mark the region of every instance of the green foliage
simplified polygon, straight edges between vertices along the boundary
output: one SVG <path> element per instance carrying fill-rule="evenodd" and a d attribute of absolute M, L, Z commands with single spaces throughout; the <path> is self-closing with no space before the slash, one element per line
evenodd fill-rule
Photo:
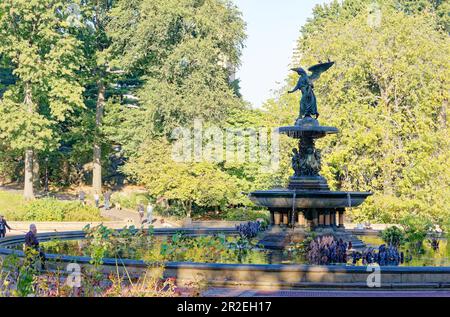
<path fill-rule="evenodd" d="M 25 208 L 26 203 L 21 195 L 15 193 L 4 191 L 0 191 L 0 214 L 4 215 L 7 220 L 20 220 L 24 218 Z"/>
<path fill-rule="evenodd" d="M 255 221 L 259 219 L 263 219 L 266 223 L 270 223 L 270 214 L 268 211 L 264 210 L 256 210 L 248 208 L 230 208 L 232 209 L 227 209 L 223 216 L 223 219 L 233 221 Z"/>
<path fill-rule="evenodd" d="M 165 206 L 158 204 L 154 207 L 154 213 L 163 217 L 173 217 L 177 219 L 181 219 L 186 217 L 187 213 L 187 211 L 183 205 L 181 203 L 174 201 L 169 205 Z"/>
<path fill-rule="evenodd" d="M 404 230 L 404 238 L 407 243 L 411 245 L 413 249 L 417 250 L 421 250 L 423 246 L 423 241 L 426 239 L 427 235 L 431 230 L 433 226 L 431 221 L 427 217 L 416 215 L 408 215 L 401 220 L 400 223 Z"/>
<path fill-rule="evenodd" d="M 45 198 L 41 199 L 35 200 L 26 205 L 25 210 L 24 220 L 31 221 L 97 221 L 102 220 L 99 209 L 92 206 L 84 205 L 79 202 L 63 201 L 52 198 Z"/>
<path fill-rule="evenodd" d="M 450 43 L 448 34 L 442 32 L 436 23 L 436 13 L 432 10 L 404 12 L 395 0 L 378 1 L 382 19 L 378 26 L 368 22 L 369 6 L 373 1 L 359 0 L 346 0 L 341 3 L 337 1 L 317 8 L 312 19 L 306 24 L 299 39 L 297 52 L 301 59 L 295 57 L 293 63 L 305 66 L 313 65 L 319 60 L 333 59 L 337 63 L 315 83 L 321 124 L 338 127 L 341 133 L 320 140 L 317 145 L 322 148 L 323 166 L 322 172 L 334 190 L 352 190 L 371 191 L 375 194 L 359 208 L 350 209 L 350 214 L 357 221 L 367 220 L 394 224 L 408 214 L 427 215 L 438 224 L 450 215 L 450 151 L 448 117 Z M 298 96 L 282 92 L 277 99 L 266 102 L 266 106 L 272 125 L 291 124 L 298 108 Z M 295 85 L 296 74 L 287 79 L 285 90 Z M 286 168 L 289 158 L 283 157 Z M 291 173 L 288 167 L 284 177 Z"/>
<path fill-rule="evenodd" d="M 222 235 L 214 236 L 206 236 L 198 237 L 194 239 L 187 237 L 181 233 L 177 233 L 168 239 L 167 241 L 162 243 L 160 253 L 163 258 L 169 261 L 185 261 L 188 259 L 194 262 L 216 263 L 224 261 L 228 254 L 228 250 L 226 242 L 226 237 Z M 208 249 L 208 253 L 204 251 Z"/>
<path fill-rule="evenodd" d="M 120 259 L 121 258 L 139 258 L 143 253 L 148 252 L 152 253 L 155 241 L 151 230 L 145 231 L 142 229 L 138 229 L 133 226 L 129 227 L 125 227 L 119 231 L 111 229 L 101 224 L 93 227 L 87 225 L 83 230 L 85 233 L 87 243 L 84 248 L 85 254 L 91 257 L 91 263 L 96 266 L 103 264 L 103 258 L 107 257 Z"/>
<path fill-rule="evenodd" d="M 405 235 L 403 231 L 403 230 L 396 226 L 392 226 L 387 228 L 381 232 L 381 236 L 383 240 L 387 245 L 391 245 L 398 248 L 400 245 L 404 243 L 405 239 Z"/>
<path fill-rule="evenodd" d="M 36 278 L 38 275 L 42 259 L 40 260 L 39 251 L 31 248 L 25 248 L 25 259 L 22 266 L 20 266 L 19 271 L 17 283 L 17 288 L 15 292 L 17 296 L 26 297 L 34 293 L 35 289 Z"/>
<path fill-rule="evenodd" d="M 161 240 L 156 239 L 151 230 L 147 231 L 133 227 L 125 228 L 120 231 L 113 230 L 101 225 L 90 227 L 89 225 L 84 228 L 86 236 L 86 244 L 84 247 L 84 253 L 91 257 L 91 263 L 98 266 L 103 263 L 103 258 L 108 257 L 117 258 L 142 259 L 152 263 L 170 261 L 186 261 L 216 263 L 242 262 L 250 256 L 257 246 L 255 241 L 240 237 L 231 237 L 220 234 L 212 236 L 189 237 L 182 233 L 177 233 Z"/>
<path fill-rule="evenodd" d="M 17 77 L 15 83 L 9 86 L 0 101 L 0 138 L 14 149 L 22 150 L 29 148 L 39 150 L 55 148 L 58 140 L 57 124 L 63 121 L 76 108 L 83 107 L 82 98 L 83 89 L 79 83 L 76 75 L 79 65 L 83 63 L 79 40 L 71 34 L 67 20 L 67 6 L 73 1 L 52 1 L 42 0 L 32 1 L 18 0 L 16 1 L 1 1 L 0 6 L 0 55 L 8 61 L 8 65 L 13 67 L 12 73 Z"/>
<path fill-rule="evenodd" d="M 21 195 L 4 191 L 0 191 L 0 213 L 4 215 L 7 220 L 14 221 L 99 221 L 103 220 L 98 209 L 87 205 L 83 205 L 76 201 L 63 201 L 52 198 L 43 198 L 27 202 L 26 203 Z"/>
<path fill-rule="evenodd" d="M 258 246 L 254 240 L 241 237 L 227 237 L 221 234 L 212 236 L 189 237 L 181 233 L 177 233 L 163 242 L 160 247 L 160 253 L 163 259 L 167 261 L 187 261 L 213 263 L 241 263 L 249 257 Z"/>
<path fill-rule="evenodd" d="M 243 102 L 236 95 L 236 86 L 229 81 L 229 75 L 238 64 L 244 37 L 244 24 L 235 6 L 227 0 L 189 1 L 169 1 L 139 0 L 131 3 L 123 1 L 113 8 L 107 34 L 112 38 L 111 52 L 122 52 L 114 64 L 129 72 L 138 71 L 146 81 L 136 93 L 139 98 L 139 108 L 125 108 L 112 104 L 107 110 L 106 118 L 108 135 L 122 144 L 130 159 L 122 171 L 147 188 L 152 196 L 167 198 L 174 206 L 183 205 L 184 213 L 190 216 L 193 206 L 222 207 L 242 201 L 240 181 L 220 165 L 213 163 L 178 163 L 171 159 L 172 140 L 168 140 L 175 127 L 192 127 L 194 119 L 201 119 L 206 126 L 224 124 L 232 112 L 243 108 Z M 117 127 L 116 122 L 124 123 Z"/>
<path fill-rule="evenodd" d="M 124 169 L 128 174 L 133 176 L 148 189 L 151 195 L 155 197 L 163 197 L 169 200 L 177 200 L 183 205 L 188 215 L 190 215 L 193 203 L 199 206 L 219 206 L 223 207 L 234 203 L 238 203 L 242 200 L 240 190 L 234 177 L 219 169 L 217 164 L 205 162 L 195 163 L 178 163 L 171 160 L 171 145 L 166 141 L 154 141 L 148 143 L 139 156 L 131 159 Z"/>
<path fill-rule="evenodd" d="M 132 192 L 134 193 L 115 193 L 113 194 L 111 199 L 113 204 L 119 204 L 123 208 L 136 209 L 137 205 L 140 203 L 144 204 L 142 205 L 146 205 L 152 200 L 148 193 L 138 193 Z"/>
<path fill-rule="evenodd" d="M 112 41 L 111 52 L 121 52 L 113 63 L 129 72 L 137 71 L 146 79 L 144 85 L 136 92 L 139 98 L 139 109 L 122 108 L 109 111 L 111 122 L 124 122 L 123 127 L 111 127 L 110 134 L 123 145 L 131 155 L 136 155 L 144 141 L 156 135 L 169 136 L 173 129 L 180 126 L 192 126 L 194 119 L 201 119 L 205 121 L 218 123 L 225 120 L 231 109 L 240 108 L 243 102 L 234 94 L 234 90 L 228 79 L 230 73 L 239 63 L 239 58 L 244 37 L 244 24 L 235 6 L 228 0 L 193 1 L 189 0 L 139 0 L 131 2 L 121 0 L 112 10 L 108 27 L 108 33 Z"/>

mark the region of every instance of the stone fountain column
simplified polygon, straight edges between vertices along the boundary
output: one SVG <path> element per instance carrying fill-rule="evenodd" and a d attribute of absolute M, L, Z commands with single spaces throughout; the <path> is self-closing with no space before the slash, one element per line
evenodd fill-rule
<path fill-rule="evenodd" d="M 312 219 L 313 227 L 316 228 L 317 228 L 319 224 L 319 220 L 318 211 L 317 209 L 313 209 L 312 212 Z"/>
<path fill-rule="evenodd" d="M 330 211 L 328 210 L 327 209 L 324 213 L 324 226 L 326 227 L 330 227 Z"/>
<path fill-rule="evenodd" d="M 338 216 L 339 220 L 338 227 L 342 229 L 346 228 L 344 226 L 344 209 L 339 209 L 338 212 Z"/>
<path fill-rule="evenodd" d="M 320 211 L 319 214 L 319 227 L 323 227 L 324 225 L 324 215 L 323 211 Z"/>
<path fill-rule="evenodd" d="M 305 227 L 305 216 L 303 211 L 302 210 L 298 210 L 298 225 L 301 227 Z"/>

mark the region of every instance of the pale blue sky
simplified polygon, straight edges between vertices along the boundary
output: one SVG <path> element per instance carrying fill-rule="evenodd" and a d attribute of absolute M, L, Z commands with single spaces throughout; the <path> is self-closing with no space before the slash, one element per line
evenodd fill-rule
<path fill-rule="evenodd" d="M 330 0 L 233 0 L 240 9 L 247 24 L 247 38 L 242 58 L 242 65 L 236 75 L 241 81 L 241 92 L 245 100 L 249 101 L 254 107 L 260 107 L 262 103 L 273 95 L 273 90 L 280 88 L 289 71 L 289 66 L 296 41 L 300 33 L 300 28 L 312 14 L 312 10 L 316 4 L 330 3 Z"/>

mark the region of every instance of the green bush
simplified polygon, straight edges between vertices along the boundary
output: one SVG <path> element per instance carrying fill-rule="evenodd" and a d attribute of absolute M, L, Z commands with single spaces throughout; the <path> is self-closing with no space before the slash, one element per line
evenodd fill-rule
<path fill-rule="evenodd" d="M 387 228 L 381 232 L 381 236 L 383 240 L 386 244 L 398 247 L 402 244 L 403 244 L 405 239 L 403 230 L 400 228 L 396 226 L 392 226 Z"/>
<path fill-rule="evenodd" d="M 119 204 L 123 208 L 132 209 L 136 209 L 137 205 L 141 203 L 145 205 L 152 200 L 149 194 L 145 193 L 132 193 L 128 194 L 124 193 L 114 193 L 112 196 L 111 200 L 113 204 Z"/>
<path fill-rule="evenodd" d="M 172 203 L 171 205 L 167 207 L 159 205 L 156 205 L 154 209 L 155 214 L 156 214 L 163 217 L 173 217 L 177 219 L 181 219 L 186 217 L 187 213 L 186 209 L 180 204 Z"/>
<path fill-rule="evenodd" d="M 422 248 L 423 241 L 426 239 L 427 235 L 431 230 L 433 226 L 432 222 L 427 217 L 419 215 L 406 215 L 400 222 L 404 230 L 405 241 L 410 244 L 414 249 L 419 250 Z"/>
<path fill-rule="evenodd" d="M 90 206 L 85 206 L 78 202 L 72 201 L 63 201 L 52 198 L 45 198 L 32 201 L 25 206 L 24 220 L 29 221 L 98 221 L 102 220 L 100 212 L 97 208 Z"/>
<path fill-rule="evenodd" d="M 270 215 L 268 211 L 264 210 L 257 210 L 246 208 L 232 208 L 234 209 L 229 209 L 225 212 L 224 216 L 224 220 L 235 221 L 254 221 L 258 219 L 264 219 L 268 224 L 270 221 Z"/>

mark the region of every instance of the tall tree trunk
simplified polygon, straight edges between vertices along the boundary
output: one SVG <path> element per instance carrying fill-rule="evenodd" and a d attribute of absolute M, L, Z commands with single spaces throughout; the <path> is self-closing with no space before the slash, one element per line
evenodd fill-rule
<path fill-rule="evenodd" d="M 40 168 L 39 159 L 36 154 L 35 156 L 34 154 L 33 161 L 33 178 L 34 190 L 35 188 L 38 192 L 40 189 Z"/>
<path fill-rule="evenodd" d="M 93 176 L 92 185 L 94 192 L 101 193 L 102 187 L 102 177 L 101 154 L 100 129 L 102 122 L 103 114 L 104 110 L 105 94 L 105 84 L 101 79 L 98 83 L 98 95 L 96 107 L 96 130 L 94 138 L 93 153 Z"/>
<path fill-rule="evenodd" d="M 33 149 L 27 149 L 25 152 L 25 165 L 24 192 L 24 197 L 27 201 L 34 198 L 33 175 L 33 153 L 34 155 Z"/>
<path fill-rule="evenodd" d="M 24 191 L 24 198 L 27 200 L 34 199 L 33 174 L 33 158 L 34 152 L 32 148 L 25 149 L 25 156 Z M 25 83 L 25 93 L 24 104 L 26 105 L 28 113 L 33 113 L 34 109 L 32 101 L 32 93 L 31 88 L 29 83 Z"/>

